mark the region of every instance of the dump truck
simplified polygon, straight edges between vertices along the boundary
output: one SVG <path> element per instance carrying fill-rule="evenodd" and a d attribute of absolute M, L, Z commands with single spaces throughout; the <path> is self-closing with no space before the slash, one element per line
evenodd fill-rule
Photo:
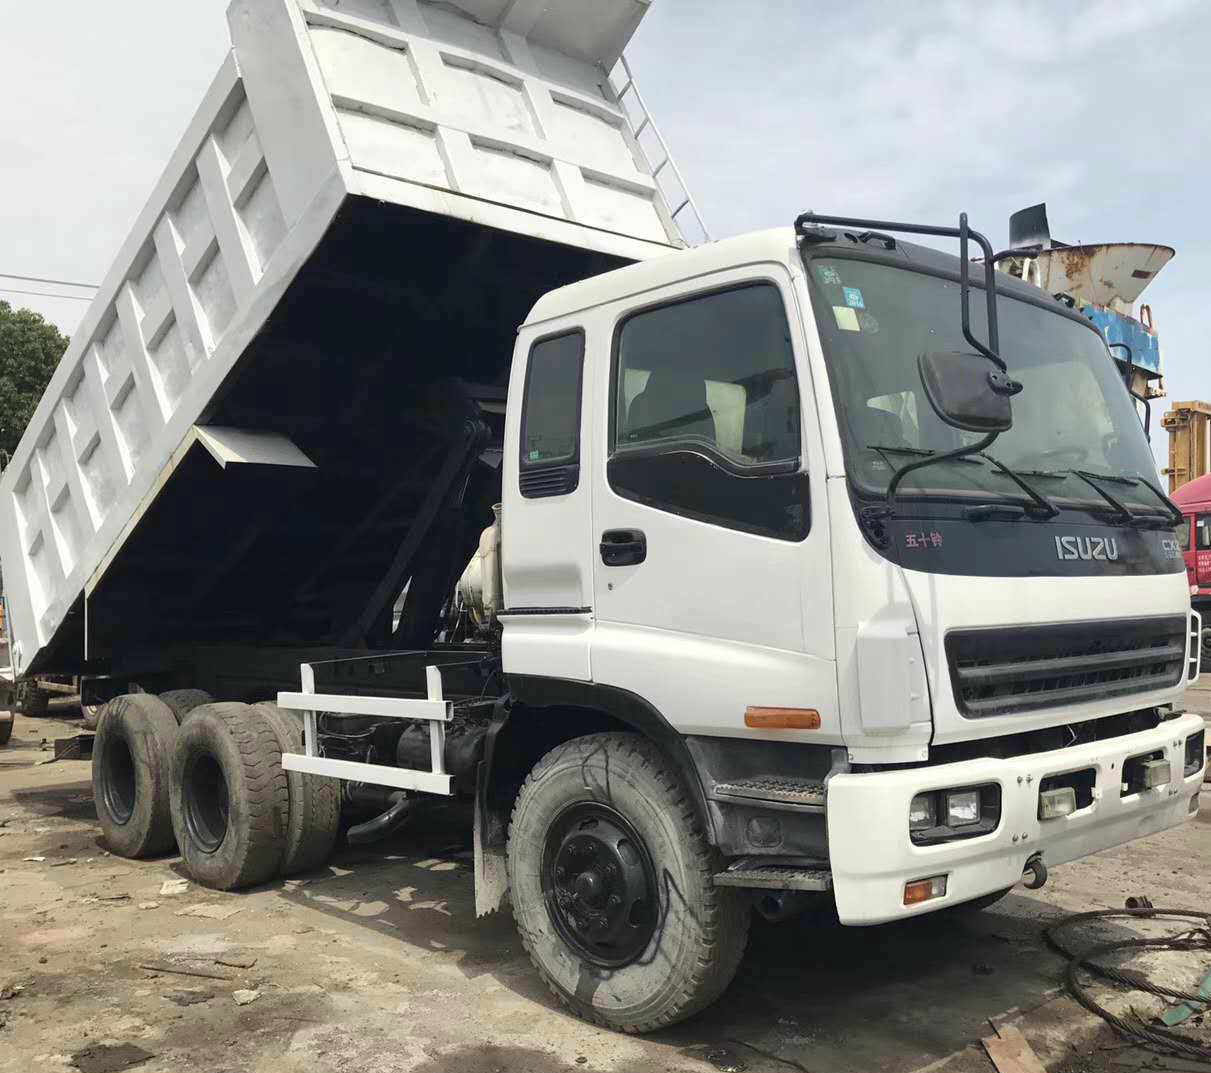
<path fill-rule="evenodd" d="M 1097 327 L 1038 287 L 996 272 L 997 254 L 965 218 L 940 226 L 804 213 L 776 229 L 689 248 L 677 223 L 692 216 L 630 75 L 608 76 L 648 7 L 644 1 L 234 0 L 229 12 L 234 49 L 102 287 L 0 484 L 0 542 L 15 674 L 77 674 L 101 711 L 92 760 L 94 799 L 107 846 L 131 859 L 176 850 L 197 882 L 228 891 L 323 866 L 340 834 L 356 844 L 420 823 L 431 803 L 462 801 L 471 826 L 476 913 L 510 908 L 538 974 L 576 1014 L 620 1031 L 650 1031 L 701 1011 L 729 986 L 756 911 L 774 921 L 823 905 L 854 927 L 993 902 L 1021 883 L 1038 888 L 1053 866 L 1189 821 L 1199 809 L 1204 723 L 1180 707 L 1200 654 L 1171 502 L 1160 492 L 1140 421 Z"/>

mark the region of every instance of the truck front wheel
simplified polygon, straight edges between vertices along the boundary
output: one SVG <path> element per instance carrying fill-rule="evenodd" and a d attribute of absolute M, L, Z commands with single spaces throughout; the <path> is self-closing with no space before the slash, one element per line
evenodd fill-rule
<path fill-rule="evenodd" d="M 584 1018 L 616 1030 L 643 1033 L 683 1020 L 715 1001 L 731 983 L 745 949 L 750 914 L 742 893 L 712 885 L 719 867 L 688 794 L 670 762 L 653 743 L 635 734 L 609 733 L 578 738 L 549 752 L 530 773 L 515 803 L 508 841 L 508 869 L 515 919 L 531 960 L 556 997 Z"/>

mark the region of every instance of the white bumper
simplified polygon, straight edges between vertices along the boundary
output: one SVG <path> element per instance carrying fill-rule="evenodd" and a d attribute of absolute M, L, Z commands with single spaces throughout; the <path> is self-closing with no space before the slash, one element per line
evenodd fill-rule
<path fill-rule="evenodd" d="M 900 771 L 836 775 L 829 781 L 827 812 L 830 857 L 836 902 L 843 924 L 873 924 L 927 912 L 1018 884 L 1027 860 L 1040 852 L 1046 865 L 1055 865 L 1173 827 L 1196 815 L 1203 770 L 1183 777 L 1185 739 L 1205 727 L 1201 716 L 1187 714 L 1148 731 L 1061 750 L 1007 759 L 989 758 Z M 911 799 L 920 792 L 989 783 L 1000 784 L 1002 797 L 1000 825 L 991 833 L 962 841 L 916 847 L 909 838 L 908 819 Z M 1044 777 L 1091 767 L 1098 772 L 1094 803 L 1065 818 L 1038 820 L 1039 784 Z M 1125 797 L 1120 796 L 1120 777 L 1125 759 L 1162 749 L 1173 773 L 1170 784 Z M 946 895 L 910 907 L 903 904 L 905 883 L 940 875 L 948 877 Z"/>

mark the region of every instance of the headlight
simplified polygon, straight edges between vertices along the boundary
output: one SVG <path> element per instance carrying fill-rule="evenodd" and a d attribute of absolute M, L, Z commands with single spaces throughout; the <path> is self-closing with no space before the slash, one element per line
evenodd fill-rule
<path fill-rule="evenodd" d="M 919 793 L 911 800 L 909 812 L 909 828 L 911 841 L 916 845 L 926 845 L 974 837 L 992 832 L 999 824 L 1001 809 L 1001 790 L 998 784 L 979 785 Z"/>
<path fill-rule="evenodd" d="M 911 830 L 923 830 L 937 826 L 937 815 L 936 794 L 932 793 L 915 795 L 911 803 L 909 821 Z"/>
<path fill-rule="evenodd" d="M 980 789 L 946 793 L 946 825 L 952 827 L 960 827 L 976 823 L 981 819 L 980 797 Z"/>

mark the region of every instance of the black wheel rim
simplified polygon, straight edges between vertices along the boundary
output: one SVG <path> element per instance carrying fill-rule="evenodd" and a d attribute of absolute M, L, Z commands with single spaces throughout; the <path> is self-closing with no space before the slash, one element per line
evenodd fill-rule
<path fill-rule="evenodd" d="M 122 739 L 116 739 L 109 743 L 105 755 L 102 784 L 104 804 L 111 818 L 119 825 L 126 825 L 133 815 L 137 794 L 137 787 L 134 761 L 127 742 Z"/>
<path fill-rule="evenodd" d="M 549 828 L 544 848 L 541 881 L 548 914 L 560 937 L 584 960 L 603 967 L 618 968 L 636 961 L 648 946 L 656 926 L 658 911 L 658 887 L 649 852 L 634 827 L 614 808 L 595 802 L 578 802 L 563 811 Z"/>
<path fill-rule="evenodd" d="M 214 853 L 221 846 L 227 833 L 229 817 L 229 795 L 225 776 L 217 760 L 211 754 L 202 754 L 194 757 L 187 767 L 182 785 L 182 804 L 186 828 L 193 843 L 204 853 Z"/>

